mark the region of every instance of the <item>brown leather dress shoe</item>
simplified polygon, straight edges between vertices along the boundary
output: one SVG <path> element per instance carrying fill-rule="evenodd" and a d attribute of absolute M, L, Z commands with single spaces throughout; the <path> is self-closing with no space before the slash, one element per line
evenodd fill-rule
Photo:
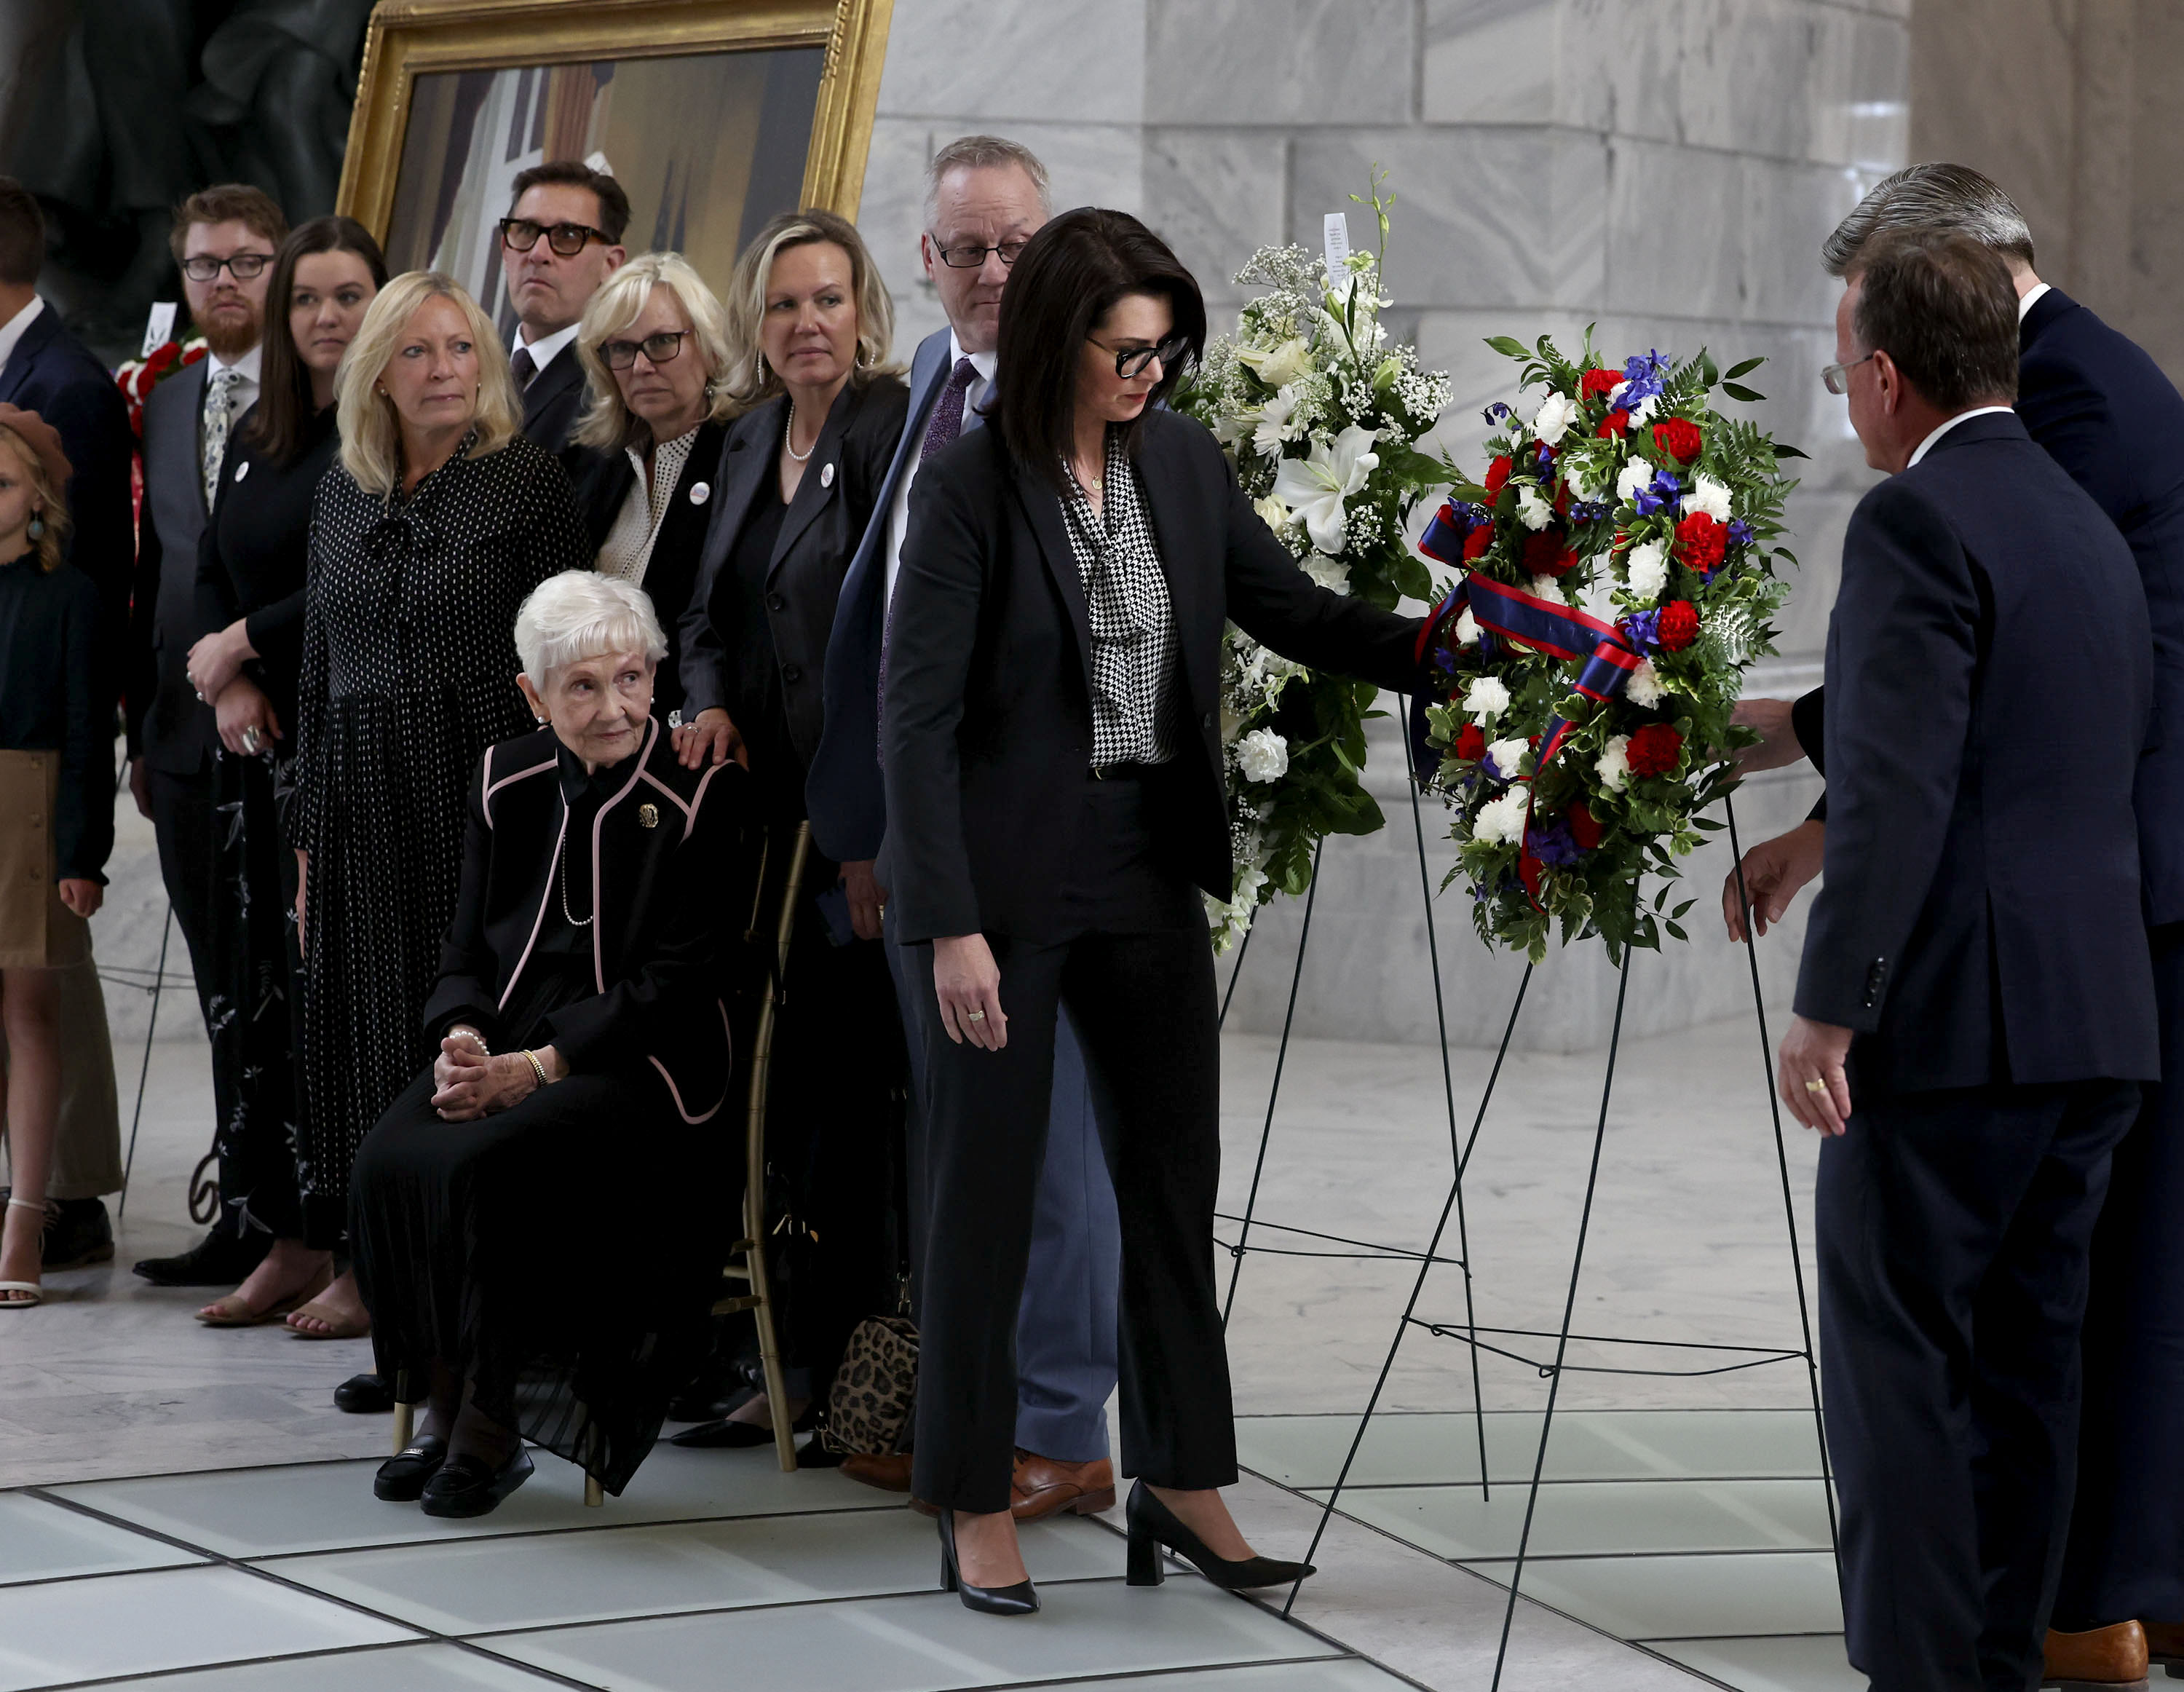
<path fill-rule="evenodd" d="M 1011 1512 L 1017 1522 L 1037 1521 L 1067 1509 L 1085 1516 L 1113 1508 L 1117 1498 L 1112 1462 L 1106 1457 L 1077 1463 L 1050 1458 L 1018 1449 L 1012 1473 Z"/>
<path fill-rule="evenodd" d="M 848 1478 L 876 1489 L 905 1494 L 911 1490 L 912 1458 L 909 1453 L 878 1455 L 852 1453 L 844 1456 L 839 1466 L 841 1472 Z"/>
<path fill-rule="evenodd" d="M 2148 1622 L 2143 1624 L 2150 1661 L 2165 1667 L 2170 1678 L 2184 1680 L 2184 1622 Z"/>
<path fill-rule="evenodd" d="M 2146 1633 L 2136 1620 L 2081 1632 L 2066 1633 L 2050 1630 L 2045 1637 L 2043 1686 L 2064 1689 L 2065 1692 L 2092 1692 L 2092 1689 L 2145 1692 L 2149 1660 Z"/>

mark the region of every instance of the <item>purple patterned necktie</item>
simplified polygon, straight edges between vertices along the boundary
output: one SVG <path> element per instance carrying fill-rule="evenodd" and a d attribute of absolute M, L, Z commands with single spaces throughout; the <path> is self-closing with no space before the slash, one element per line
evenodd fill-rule
<path fill-rule="evenodd" d="M 961 433 L 967 389 L 978 376 L 972 360 L 967 356 L 959 359 L 936 403 L 920 449 L 919 465 L 957 439 Z"/>
<path fill-rule="evenodd" d="M 537 373 L 536 363 L 527 347 L 519 347 L 511 358 L 511 371 L 519 393 L 526 392 Z"/>

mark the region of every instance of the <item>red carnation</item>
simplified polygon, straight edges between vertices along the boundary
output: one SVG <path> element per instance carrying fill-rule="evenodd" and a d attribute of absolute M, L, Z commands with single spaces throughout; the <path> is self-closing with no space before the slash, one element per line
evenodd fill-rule
<path fill-rule="evenodd" d="M 1573 838 L 1581 849 L 1590 851 L 1598 848 L 1603 832 L 1602 826 L 1581 800 L 1569 805 L 1565 818 Z"/>
<path fill-rule="evenodd" d="M 1565 544 L 1566 537 L 1562 532 L 1551 528 L 1527 537 L 1523 548 L 1524 566 L 1529 574 L 1560 576 L 1577 563 L 1577 556 Z"/>
<path fill-rule="evenodd" d="M 1662 608 L 1658 615 L 1657 630 L 1659 643 L 1665 652 L 1682 651 L 1696 638 L 1700 626 L 1699 615 L 1689 601 L 1679 599 Z"/>
<path fill-rule="evenodd" d="M 185 366 L 194 364 L 207 356 L 209 348 L 205 342 L 200 342 L 189 347 L 181 356 L 181 363 Z"/>
<path fill-rule="evenodd" d="M 1481 728 L 1474 723 L 1466 722 L 1459 732 L 1453 749 L 1456 757 L 1465 761 L 1477 762 L 1485 756 L 1488 743 Z"/>
<path fill-rule="evenodd" d="M 1623 372 L 1613 369 L 1591 369 L 1582 374 L 1580 387 L 1580 394 L 1586 397 L 1605 396 L 1624 381 Z"/>
<path fill-rule="evenodd" d="M 146 366 L 155 374 L 163 371 L 180 357 L 180 348 L 175 342 L 170 341 L 159 344 L 145 360 Z"/>
<path fill-rule="evenodd" d="M 1703 448 L 1702 435 L 1697 426 L 1685 419 L 1673 418 L 1654 426 L 1653 433 L 1656 442 L 1662 451 L 1685 464 L 1689 464 L 1699 457 Z"/>
<path fill-rule="evenodd" d="M 1508 454 L 1496 455 L 1490 464 L 1484 481 L 1484 487 L 1490 496 L 1498 495 L 1512 471 L 1512 461 Z"/>
<path fill-rule="evenodd" d="M 1470 530 L 1466 537 L 1462 550 L 1462 558 L 1467 561 L 1474 560 L 1483 556 L 1491 545 L 1494 538 L 1494 531 L 1491 523 L 1481 523 Z"/>
<path fill-rule="evenodd" d="M 1618 408 L 1609 410 L 1596 431 L 1596 436 L 1600 438 L 1621 437 L 1627 435 L 1630 422 L 1630 412 Z"/>
<path fill-rule="evenodd" d="M 1680 520 L 1675 529 L 1675 555 L 1689 569 L 1702 576 L 1709 576 L 1724 562 L 1728 538 L 1726 528 L 1705 512 L 1696 512 Z"/>
<path fill-rule="evenodd" d="M 1673 771 L 1680 761 L 1684 742 L 1682 735 L 1669 725 L 1656 723 L 1641 728 L 1630 737 L 1626 751 L 1629 769 L 1634 776 L 1648 776 L 1666 774 Z"/>

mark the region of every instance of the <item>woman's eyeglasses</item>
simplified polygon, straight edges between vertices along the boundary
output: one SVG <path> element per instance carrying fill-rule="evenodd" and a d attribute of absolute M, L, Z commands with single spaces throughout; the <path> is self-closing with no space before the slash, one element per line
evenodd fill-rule
<path fill-rule="evenodd" d="M 632 366 L 639 350 L 654 366 L 670 362 L 678 356 L 687 331 L 662 331 L 645 337 L 641 341 L 618 340 L 604 342 L 599 348 L 602 359 L 610 370 L 626 370 Z"/>
<path fill-rule="evenodd" d="M 1862 358 L 1844 363 L 1832 364 L 1825 367 L 1820 374 L 1825 388 L 1831 394 L 1844 395 L 1847 393 L 1847 375 L 1851 370 L 1871 359 L 1875 354 L 1869 353 Z"/>
<path fill-rule="evenodd" d="M 511 250 L 526 253 L 532 249 L 542 235 L 547 238 L 552 253 L 565 257 L 575 256 L 592 240 L 611 245 L 604 231 L 574 222 L 545 225 L 532 220 L 510 217 L 501 220 L 499 226 L 503 243 Z"/>
<path fill-rule="evenodd" d="M 1012 266 L 1028 243 L 1025 239 L 1012 239 L 992 247 L 968 244 L 936 248 L 943 262 L 951 269 L 973 269 L 982 267 L 989 253 L 999 254 L 1004 267 Z"/>
<path fill-rule="evenodd" d="M 1187 336 L 1177 335 L 1154 346 L 1121 349 L 1111 348 L 1094 337 L 1087 337 L 1090 343 L 1114 354 L 1116 375 L 1125 381 L 1141 376 L 1156 358 L 1166 370 L 1178 365 L 1190 351 L 1190 341 Z"/>
<path fill-rule="evenodd" d="M 224 267 L 239 281 L 253 280 L 263 273 L 274 257 L 270 253 L 237 253 L 224 259 L 200 254 L 183 260 L 181 266 L 184 275 L 192 281 L 203 283 L 214 281 Z"/>

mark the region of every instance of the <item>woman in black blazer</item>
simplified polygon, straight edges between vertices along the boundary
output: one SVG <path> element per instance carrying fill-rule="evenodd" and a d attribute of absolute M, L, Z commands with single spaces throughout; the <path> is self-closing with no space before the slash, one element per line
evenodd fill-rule
<path fill-rule="evenodd" d="M 532 1472 L 522 1440 L 548 1446 L 619 1493 L 655 1439 L 669 1400 L 703 1355 L 722 1246 L 716 1223 L 734 1165 L 732 1052 L 721 981 L 751 891 L 756 834 L 739 768 L 683 769 L 650 710 L 651 675 L 666 643 L 648 599 L 629 583 L 579 570 L 552 577 L 528 597 L 515 626 L 525 698 L 547 727 L 489 748 L 471 784 L 459 898 L 423 1021 L 440 1055 L 390 1105 L 354 1161 L 350 1233 L 380 1372 L 429 1400 L 423 1434 L 378 1471 L 375 1492 L 445 1517 L 485 1514 Z M 621 1233 L 610 1272 L 571 1252 L 567 1182 L 582 1166 L 598 1188 L 643 1204 L 644 1226 Z"/>
<path fill-rule="evenodd" d="M 920 998 L 928 1096 L 928 1217 L 914 1493 L 943 1508 L 944 1576 L 971 1607 L 1011 1613 L 1037 1608 L 1007 1507 L 1017 1389 L 1010 1342 L 1025 1270 L 1059 1002 L 1066 1003 L 1094 1077 L 1123 1230 L 1122 1461 L 1140 1480 L 1128 1500 L 1129 1580 L 1156 1584 L 1165 1544 L 1232 1589 L 1285 1583 L 1309 1570 L 1251 1554 L 1215 1489 L 1236 1480 L 1233 1415 L 1211 1248 L 1218 1160 L 1218 1055 L 1213 968 L 1200 888 L 1226 899 L 1231 888 L 1219 710 L 1220 645 L 1228 619 L 1286 657 L 1402 690 L 1412 684 L 1417 623 L 1316 587 L 1251 509 L 1211 433 L 1158 404 L 1201 348 L 1206 316 L 1197 286 L 1165 245 L 1127 214 L 1088 208 L 1049 222 L 1019 256 L 1001 305 L 996 419 L 936 455 L 916 481 L 891 621 L 882 737 L 889 831 L 880 863 L 899 940 L 928 955 L 932 988 Z"/>
<path fill-rule="evenodd" d="M 653 601 L 670 643 L 655 678 L 654 713 L 672 729 L 683 721 L 678 627 L 690 598 L 714 506 L 717 465 L 734 406 L 725 375 L 730 359 L 726 315 L 717 298 L 680 254 L 661 252 L 642 254 L 616 270 L 588 302 L 579 330 L 576 349 L 588 381 L 588 407 L 562 456 L 601 571 L 641 585 Z"/>
<path fill-rule="evenodd" d="M 697 768 L 733 756 L 747 762 L 760 810 L 785 847 L 805 817 L 805 777 L 821 737 L 823 664 L 843 579 L 869 522 L 886 520 L 878 493 L 903 427 L 908 392 L 889 362 L 892 304 L 855 227 L 828 213 L 805 210 L 777 216 L 760 231 L 740 258 L 726 299 L 731 325 L 730 398 L 744 409 L 727 432 L 715 480 L 714 515 L 681 631 L 685 723 L 677 736 L 684 763 Z M 785 1333 L 792 1417 L 823 1396 L 850 1331 L 864 1317 L 892 1311 L 905 1229 L 894 1199 L 908 1061 L 891 979 L 879 939 L 880 894 L 870 863 L 824 863 L 813 854 L 792 943 L 770 1072 L 771 1154 L 795 1224 L 781 1231 L 789 1257 Z M 768 1441 L 774 1407 L 760 1394 L 733 1411 L 727 1423 L 682 1436 L 685 1443 L 755 1444 Z"/>

